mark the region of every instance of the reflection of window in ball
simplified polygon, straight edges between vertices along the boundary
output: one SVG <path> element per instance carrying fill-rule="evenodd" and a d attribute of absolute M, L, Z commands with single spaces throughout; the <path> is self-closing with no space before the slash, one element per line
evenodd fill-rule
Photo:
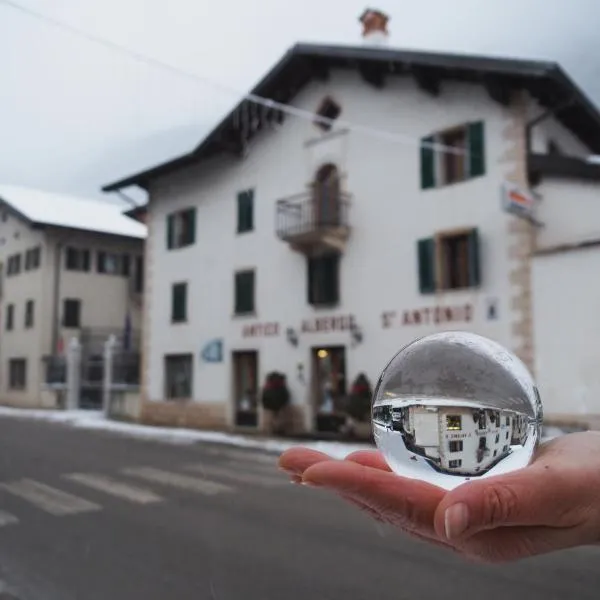
<path fill-rule="evenodd" d="M 483 477 L 512 471 L 529 464 L 540 435 L 542 414 L 541 399 L 530 374 L 520 360 L 495 342 L 474 334 L 461 332 L 445 332 L 418 339 L 401 350 L 385 368 L 374 395 L 372 417 L 375 441 L 393 470 L 399 475 L 422 479 L 449 490 L 472 477 Z"/>

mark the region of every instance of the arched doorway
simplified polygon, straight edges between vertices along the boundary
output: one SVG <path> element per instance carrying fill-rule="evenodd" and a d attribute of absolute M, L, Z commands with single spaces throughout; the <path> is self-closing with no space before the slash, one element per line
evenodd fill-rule
<path fill-rule="evenodd" d="M 314 206 L 314 218 L 316 226 L 335 226 L 339 224 L 340 212 L 340 200 L 341 188 L 339 172 L 335 164 L 327 163 L 320 167 L 317 172 L 314 183 L 314 194 L 313 198 Z"/>

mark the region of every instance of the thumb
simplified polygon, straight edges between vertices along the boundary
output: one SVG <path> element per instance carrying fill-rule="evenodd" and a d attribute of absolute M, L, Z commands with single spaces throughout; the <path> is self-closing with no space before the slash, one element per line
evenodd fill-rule
<path fill-rule="evenodd" d="M 481 531 L 507 526 L 539 526 L 566 527 L 582 524 L 589 512 L 589 480 L 580 473 L 567 470 L 554 469 L 548 465 L 525 468 L 513 473 L 465 483 L 447 494 L 437 508 L 434 518 L 435 531 L 441 539 L 453 540 L 467 538 Z"/>

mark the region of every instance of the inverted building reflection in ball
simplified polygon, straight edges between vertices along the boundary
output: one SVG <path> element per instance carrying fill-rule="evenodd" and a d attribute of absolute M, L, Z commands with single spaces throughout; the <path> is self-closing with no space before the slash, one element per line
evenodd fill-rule
<path fill-rule="evenodd" d="M 372 417 L 375 440 L 393 471 L 400 475 L 424 480 L 446 489 L 451 489 L 468 480 L 512 471 L 528 465 L 541 435 L 542 409 L 540 397 L 534 381 L 522 361 L 495 342 L 474 334 L 463 332 L 445 332 L 418 339 L 401 350 L 384 369 L 374 395 Z"/>

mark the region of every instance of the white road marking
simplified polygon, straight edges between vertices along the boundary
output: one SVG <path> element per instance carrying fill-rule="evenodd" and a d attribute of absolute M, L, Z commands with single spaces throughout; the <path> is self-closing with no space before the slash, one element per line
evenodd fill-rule
<path fill-rule="evenodd" d="M 29 502 L 44 511 L 57 516 L 62 516 L 72 514 L 101 510 L 101 506 L 79 497 L 72 495 L 39 482 L 27 479 L 13 482 L 0 484 L 0 488 Z"/>
<path fill-rule="evenodd" d="M 0 527 L 7 526 L 5 525 L 15 524 L 19 522 L 19 519 L 13 515 L 7 512 L 3 511 L 0 510 Z"/>
<path fill-rule="evenodd" d="M 221 493 L 234 491 L 231 487 L 211 481 L 177 473 L 162 470 L 150 467 L 140 467 L 123 469 L 122 473 L 147 480 L 156 483 L 206 495 L 215 495 Z"/>
<path fill-rule="evenodd" d="M 82 473 L 73 473 L 62 476 L 68 479 L 102 492 L 140 504 L 147 504 L 161 502 L 162 498 L 150 490 L 118 481 L 103 475 Z"/>
<path fill-rule="evenodd" d="M 274 487 L 287 485 L 287 480 L 276 476 L 270 476 L 236 471 L 216 466 L 198 463 L 184 467 L 188 470 L 200 473 L 209 476 L 214 476 L 250 484 L 256 484 L 268 487 Z"/>

